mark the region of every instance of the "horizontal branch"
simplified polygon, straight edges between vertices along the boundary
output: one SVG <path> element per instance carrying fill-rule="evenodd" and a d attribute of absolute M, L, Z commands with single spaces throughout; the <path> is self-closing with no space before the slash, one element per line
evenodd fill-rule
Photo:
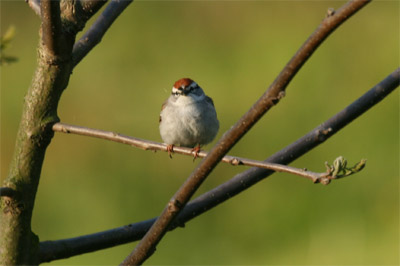
<path fill-rule="evenodd" d="M 282 164 L 288 164 L 324 142 L 352 121 L 360 116 L 383 99 L 399 86 L 400 78 L 400 67 L 358 99 L 338 113 L 299 139 L 268 158 L 264 161 Z M 62 259 L 124 244 L 135 241 L 140 240 L 156 220 L 155 218 L 140 222 L 135 223 L 105 231 L 73 238 L 53 241 L 45 241 L 40 243 L 40 262 L 49 262 L 55 260 Z M 201 195 L 187 204 L 183 210 L 177 217 L 169 229 L 172 230 L 224 202 L 271 175 L 274 172 L 264 169 L 256 168 L 252 168 L 238 174 L 231 179 L 215 188 Z"/>
<path fill-rule="evenodd" d="M 105 131 L 97 129 L 93 129 L 85 127 L 76 126 L 62 123 L 57 123 L 53 125 L 53 130 L 56 132 L 68 133 L 86 136 L 99 138 L 116 142 L 147 150 L 157 151 L 158 150 L 168 152 L 167 145 L 162 143 L 142 139 L 128 136 L 109 131 Z M 318 173 L 307 170 L 284 165 L 266 162 L 245 158 L 235 156 L 225 155 L 221 161 L 233 165 L 243 165 L 257 167 L 275 171 L 278 172 L 284 172 L 304 177 L 315 183 L 319 183 L 328 184 L 330 179 L 334 179 L 329 172 Z M 177 146 L 173 148 L 175 153 L 192 156 L 194 155 L 193 149 L 185 147 L 179 147 Z M 199 151 L 196 156 L 202 158 L 206 157 L 208 153 L 204 151 Z"/>

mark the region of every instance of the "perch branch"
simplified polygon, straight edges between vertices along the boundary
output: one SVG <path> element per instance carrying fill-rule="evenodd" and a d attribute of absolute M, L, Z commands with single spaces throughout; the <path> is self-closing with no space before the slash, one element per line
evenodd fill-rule
<path fill-rule="evenodd" d="M 93 24 L 78 41 L 74 44 L 73 51 L 73 65 L 76 66 L 91 50 L 95 46 L 99 43 L 106 32 L 115 20 L 125 9 L 133 0 L 129 0 L 117 1 L 114 0 L 110 2 L 102 13 Z"/>
<path fill-rule="evenodd" d="M 168 145 L 156 142 L 128 136 L 109 131 L 106 131 L 77 126 L 60 123 L 53 124 L 53 130 L 56 132 L 68 133 L 99 138 L 125 144 L 145 150 L 151 150 L 155 151 L 159 150 L 167 152 L 167 146 Z M 314 183 L 319 183 L 328 184 L 329 180 L 337 178 L 333 175 L 331 175 L 332 170 L 322 173 L 318 173 L 285 165 L 265 162 L 234 156 L 225 155 L 221 161 L 232 165 L 243 165 L 257 167 L 275 171 L 278 172 L 284 172 L 300 176 L 309 179 Z M 193 149 L 184 147 L 174 147 L 174 152 L 185 155 L 193 156 Z M 202 158 L 206 157 L 208 153 L 201 150 L 196 156 Z"/>
<path fill-rule="evenodd" d="M 399 85 L 400 79 L 400 68 L 399 68 L 347 107 L 299 139 L 273 155 L 265 161 L 283 164 L 288 164 L 324 142 L 352 121 L 360 116 L 387 96 Z M 53 241 L 45 241 L 40 243 L 40 262 L 48 262 L 59 259 L 63 259 L 74 256 L 127 243 L 141 239 L 155 221 L 156 217 L 148 220 L 128 225 L 105 231 L 73 238 Z M 228 181 L 205 193 L 190 202 L 177 217 L 169 229 L 171 230 L 183 225 L 192 219 L 213 208 L 257 183 L 272 174 L 274 172 L 268 170 L 257 168 L 251 168 L 237 175 Z"/>
<path fill-rule="evenodd" d="M 170 200 L 159 217 L 133 251 L 124 260 L 120 265 L 138 265 L 143 263 L 154 251 L 157 245 L 167 231 L 174 219 L 180 212 L 199 187 L 223 157 L 266 112 L 276 104 L 284 95 L 286 87 L 297 72 L 313 53 L 317 48 L 336 28 L 364 6 L 369 1 L 349 1 L 338 10 L 325 18 L 319 26 L 288 63 L 268 89 L 250 109 L 228 132 L 226 132 L 205 158 L 201 162 Z"/>

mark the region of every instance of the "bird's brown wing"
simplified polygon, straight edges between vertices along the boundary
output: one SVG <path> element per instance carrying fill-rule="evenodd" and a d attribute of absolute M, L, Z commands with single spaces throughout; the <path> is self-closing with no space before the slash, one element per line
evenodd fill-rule
<path fill-rule="evenodd" d="M 163 104 L 162 103 L 161 111 L 165 108 L 168 100 L 169 99 L 165 100 Z M 161 115 L 160 113 L 159 120 L 159 124 L 162 120 Z"/>

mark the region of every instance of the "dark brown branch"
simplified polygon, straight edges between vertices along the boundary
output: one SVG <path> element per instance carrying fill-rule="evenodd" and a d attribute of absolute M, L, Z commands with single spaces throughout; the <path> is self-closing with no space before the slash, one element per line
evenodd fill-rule
<path fill-rule="evenodd" d="M 288 164 L 324 142 L 352 121 L 360 116 L 383 99 L 399 86 L 400 78 L 400 67 L 362 96 L 347 107 L 299 139 L 273 155 L 265 161 L 282 164 Z M 97 233 L 68 239 L 53 241 L 45 241 L 40 243 L 40 262 L 49 262 L 53 260 L 61 259 L 123 244 L 141 239 L 151 226 L 155 222 L 156 218 Z M 169 229 L 171 230 L 183 224 L 245 190 L 273 173 L 274 172 L 258 168 L 252 168 L 237 175 L 230 180 L 196 198 L 189 203 L 178 216 Z"/>
<path fill-rule="evenodd" d="M 62 32 L 60 12 L 60 2 L 57 0 L 41 0 L 40 4 L 42 19 L 42 23 L 41 27 L 42 31 L 42 39 L 43 45 L 47 50 L 47 52 L 54 56 L 60 55 L 60 51 L 62 46 Z"/>
<path fill-rule="evenodd" d="M 125 9 L 133 0 L 124 0 L 120 1 L 111 1 L 107 6 L 103 12 L 97 19 L 93 24 L 81 38 L 74 44 L 73 51 L 73 65 L 75 66 L 89 53 L 91 49 L 99 43 L 106 32 L 115 20 Z"/>
<path fill-rule="evenodd" d="M 10 197 L 10 198 L 14 197 L 17 193 L 15 190 L 9 187 L 0 187 L 0 197 Z"/>
<path fill-rule="evenodd" d="M 369 1 L 350 1 L 333 14 L 325 18 L 317 29 L 308 39 L 284 68 L 276 79 L 262 96 L 240 120 L 227 132 L 223 136 L 198 166 L 170 200 L 157 220 L 152 227 L 132 252 L 120 265 L 137 265 L 141 264 L 154 252 L 155 248 L 166 232 L 174 219 L 180 212 L 199 187 L 223 157 L 262 116 L 283 97 L 286 87 L 297 72 L 318 47 L 329 35 L 335 29 L 365 5 Z"/>

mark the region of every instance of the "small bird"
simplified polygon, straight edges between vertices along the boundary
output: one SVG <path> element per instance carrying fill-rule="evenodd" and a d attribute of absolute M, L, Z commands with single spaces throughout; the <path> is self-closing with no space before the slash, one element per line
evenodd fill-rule
<path fill-rule="evenodd" d="M 175 82 L 170 97 L 163 103 L 159 120 L 159 128 L 161 137 L 167 145 L 167 149 L 170 156 L 174 146 L 175 145 L 193 148 L 195 159 L 200 150 L 200 146 L 210 143 L 215 137 L 219 128 L 219 123 L 214 105 L 213 100 L 205 94 L 201 87 L 195 82 L 188 78 L 183 78 Z"/>

